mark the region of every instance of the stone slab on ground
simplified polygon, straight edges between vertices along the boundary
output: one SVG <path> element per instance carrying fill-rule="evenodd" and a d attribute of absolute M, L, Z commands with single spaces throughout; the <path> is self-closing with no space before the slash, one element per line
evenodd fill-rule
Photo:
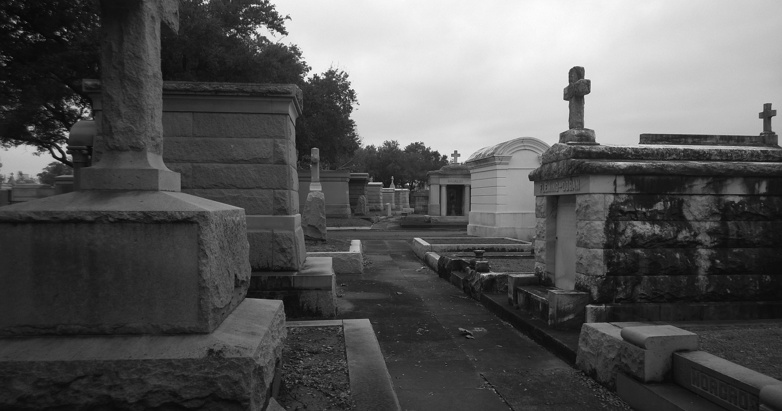
<path fill-rule="evenodd" d="M 15 380 L 14 384 L 0 389 L 0 408 L 22 409 L 65 408 L 145 409 L 176 406 L 184 408 L 224 409 L 234 407 L 245 409 L 262 409 L 269 397 L 265 390 L 270 387 L 282 353 L 283 341 L 286 335 L 284 310 L 280 301 L 245 299 L 214 332 L 209 334 L 124 336 L 34 337 L 0 339 L 0 381 Z M 253 375 L 253 383 L 249 384 L 248 375 Z"/>
<path fill-rule="evenodd" d="M 285 304 L 285 310 L 287 318 L 333 318 L 336 314 L 336 297 L 335 276 L 330 257 L 308 257 L 300 271 L 253 272 L 247 296 L 251 298 L 266 298 L 283 300 Z"/>
<path fill-rule="evenodd" d="M 332 264 L 335 274 L 362 274 L 364 270 L 362 249 L 360 240 L 352 240 L 348 251 L 340 252 L 328 252 L 322 251 L 308 252 L 307 254 L 308 258 L 313 257 L 328 257 L 332 259 Z"/>

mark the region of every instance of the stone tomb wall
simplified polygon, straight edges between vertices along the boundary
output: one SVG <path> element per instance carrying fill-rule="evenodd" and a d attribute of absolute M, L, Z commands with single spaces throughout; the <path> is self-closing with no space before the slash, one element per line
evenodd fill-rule
<path fill-rule="evenodd" d="M 306 258 L 299 206 L 295 151 L 295 120 L 301 112 L 301 91 L 294 85 L 278 85 L 211 83 L 165 82 L 163 93 L 164 162 L 170 169 L 181 174 L 182 192 L 243 208 L 246 214 L 252 271 L 265 271 L 298 270 Z M 96 108 L 100 108 L 100 93 L 90 95 Z M 99 144 L 95 144 L 94 163 L 100 158 Z"/>
<path fill-rule="evenodd" d="M 782 149 L 771 147 L 636 147 L 572 146 L 557 144 L 544 155 L 544 165 L 530 177 L 535 183 L 537 225 L 535 242 L 536 272 L 545 282 L 562 288 L 588 291 L 594 303 L 653 302 L 781 301 L 782 297 L 782 178 Z"/>
<path fill-rule="evenodd" d="M 351 215 L 351 208 L 349 194 L 350 171 L 328 170 L 320 170 L 320 180 L 326 203 L 326 218 L 349 218 Z M 311 180 L 311 174 L 309 170 L 299 170 L 299 185 L 300 187 L 299 196 L 301 204 L 305 204 L 309 191 Z"/>
<path fill-rule="evenodd" d="M 372 211 L 379 211 L 383 210 L 382 191 L 381 193 L 382 186 L 382 182 L 368 182 L 366 188 L 366 193 L 368 202 L 369 210 Z"/>

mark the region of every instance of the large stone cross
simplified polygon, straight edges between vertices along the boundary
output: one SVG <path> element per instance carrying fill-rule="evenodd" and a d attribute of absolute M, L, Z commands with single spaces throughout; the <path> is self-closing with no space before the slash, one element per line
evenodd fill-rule
<path fill-rule="evenodd" d="M 584 104 L 585 106 L 584 96 L 590 93 L 591 89 L 591 81 L 585 78 L 585 68 L 577 66 L 570 69 L 569 74 L 569 85 L 563 89 L 564 100 L 569 100 L 569 129 L 584 129 Z"/>
<path fill-rule="evenodd" d="M 585 78 L 585 69 L 579 66 L 575 66 L 569 70 L 568 78 L 569 82 L 568 86 L 564 88 L 563 94 L 564 100 L 569 101 L 569 130 L 560 134 L 560 143 L 587 144 L 596 144 L 594 131 L 589 129 L 584 128 L 584 96 L 591 92 L 591 81 Z"/>
<path fill-rule="evenodd" d="M 461 156 L 456 149 L 454 151 L 451 156 L 452 158 L 451 164 L 458 164 L 458 158 Z"/>
<path fill-rule="evenodd" d="M 763 120 L 763 134 L 771 134 L 773 133 L 771 125 L 772 116 L 776 116 L 777 112 L 771 109 L 772 103 L 765 103 L 764 106 L 763 111 L 759 113 L 759 118 Z"/>
<path fill-rule="evenodd" d="M 160 38 L 161 22 L 165 22 L 174 32 L 178 30 L 178 0 L 101 0 L 102 55 L 100 142 L 95 148 L 101 155 L 96 164 L 82 171 L 82 189 L 180 191 L 180 175 L 167 169 L 163 162 L 162 91 L 161 54 Z"/>

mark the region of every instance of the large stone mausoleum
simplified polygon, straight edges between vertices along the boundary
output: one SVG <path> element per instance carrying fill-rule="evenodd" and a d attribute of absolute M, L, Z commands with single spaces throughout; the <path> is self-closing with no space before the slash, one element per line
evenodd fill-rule
<path fill-rule="evenodd" d="M 528 178 L 530 172 L 540 166 L 540 157 L 550 146 L 541 140 L 530 137 L 520 137 L 492 146 L 486 147 L 473 153 L 465 163 L 470 171 L 471 183 L 471 206 L 467 231 L 469 235 L 488 237 L 509 237 L 529 241 L 534 237 L 536 224 L 534 186 Z"/>
<path fill-rule="evenodd" d="M 756 318 L 782 317 L 782 218 L 782 152 L 770 125 L 770 106 L 759 115 L 766 120 L 760 136 L 641 134 L 639 146 L 606 146 L 595 143 L 594 131 L 583 129 L 583 99 L 580 123 L 560 135 L 560 141 L 543 154 L 541 166 L 529 175 L 535 186 L 537 226 L 535 244 L 536 272 L 543 284 L 587 294 L 590 304 L 585 315 L 588 321 Z"/>

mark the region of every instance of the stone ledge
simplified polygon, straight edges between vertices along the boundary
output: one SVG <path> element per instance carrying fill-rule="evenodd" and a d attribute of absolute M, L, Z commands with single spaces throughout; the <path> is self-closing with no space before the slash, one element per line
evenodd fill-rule
<path fill-rule="evenodd" d="M 185 408 L 221 409 L 235 407 L 246 409 L 262 409 L 268 400 L 273 379 L 280 360 L 286 331 L 282 303 L 278 301 L 245 299 L 215 331 L 209 334 L 173 335 L 40 337 L 0 339 L 0 380 L 13 382 L 0 391 L 0 408 L 25 409 L 59 408 L 88 409 L 146 409 L 176 405 Z"/>
<path fill-rule="evenodd" d="M 349 251 L 345 252 L 307 252 L 307 258 L 316 257 L 327 257 L 332 259 L 332 264 L 335 274 L 363 274 L 364 270 L 363 263 L 363 257 L 361 241 L 359 240 L 351 240 L 351 245 Z"/>
<path fill-rule="evenodd" d="M 729 410 L 757 409 L 760 404 L 760 393 L 766 386 L 781 386 L 782 382 L 773 378 L 731 362 L 703 351 L 681 352 L 673 355 L 674 371 L 674 380 L 681 386 Z"/>

